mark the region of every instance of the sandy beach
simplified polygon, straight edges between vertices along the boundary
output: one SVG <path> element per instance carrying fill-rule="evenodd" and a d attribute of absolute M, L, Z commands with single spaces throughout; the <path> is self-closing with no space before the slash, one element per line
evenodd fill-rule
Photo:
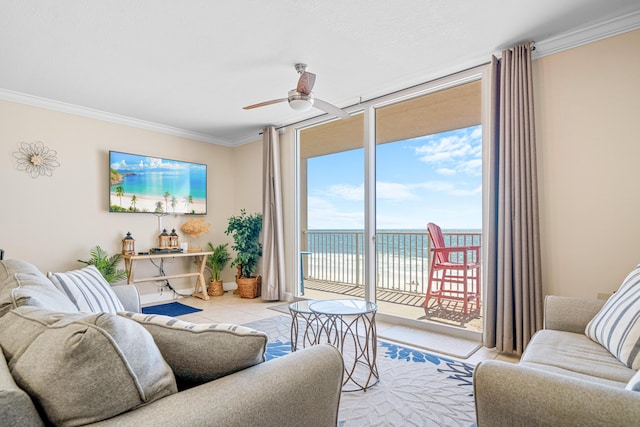
<path fill-rule="evenodd" d="M 178 198 L 178 202 L 174 209 L 171 205 L 171 199 L 169 198 L 168 212 L 165 204 L 165 200 L 162 196 L 152 197 L 136 195 L 136 202 L 135 206 L 138 212 L 155 212 L 157 202 L 162 202 L 163 210 L 167 213 L 191 213 L 192 209 L 197 214 L 206 212 L 206 204 L 204 199 L 199 199 L 193 198 L 193 203 L 187 205 L 187 202 L 182 198 Z M 120 197 L 117 196 L 115 192 L 111 192 L 110 197 L 111 203 L 122 207 L 128 210 L 132 205 L 132 194 L 125 194 Z"/>

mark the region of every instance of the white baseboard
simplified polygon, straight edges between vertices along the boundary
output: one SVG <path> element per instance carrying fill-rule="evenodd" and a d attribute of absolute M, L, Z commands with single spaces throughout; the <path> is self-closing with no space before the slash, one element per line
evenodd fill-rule
<path fill-rule="evenodd" d="M 171 290 L 165 290 L 161 293 L 159 292 L 155 292 L 144 294 L 140 294 L 140 301 L 141 305 L 145 305 L 167 301 L 171 301 L 182 297 L 173 293 Z M 193 292 L 193 288 L 184 288 L 182 289 L 176 289 L 177 293 L 184 295 L 190 296 Z"/>
<path fill-rule="evenodd" d="M 193 288 L 186 288 L 176 289 L 177 293 L 183 295 L 177 295 L 173 292 L 165 287 L 161 294 L 159 291 L 142 294 L 140 294 L 140 301 L 141 305 L 153 304 L 161 302 L 170 301 L 180 298 L 184 296 L 190 296 L 193 292 Z M 223 287 L 224 291 L 232 291 L 238 288 L 236 282 L 224 282 Z"/>
<path fill-rule="evenodd" d="M 224 281 L 223 286 L 224 291 L 234 290 L 238 288 L 236 283 L 234 282 L 225 282 Z"/>

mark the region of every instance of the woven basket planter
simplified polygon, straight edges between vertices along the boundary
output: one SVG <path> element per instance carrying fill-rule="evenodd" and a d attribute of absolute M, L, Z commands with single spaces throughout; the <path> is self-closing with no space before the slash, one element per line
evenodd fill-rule
<path fill-rule="evenodd" d="M 241 298 L 255 298 L 260 296 L 261 288 L 261 275 L 256 277 L 246 278 L 237 278 L 236 282 L 238 286 L 239 293 Z"/>
<path fill-rule="evenodd" d="M 222 296 L 224 293 L 223 284 L 222 280 L 215 281 L 213 280 L 209 282 L 208 293 L 209 296 Z"/>

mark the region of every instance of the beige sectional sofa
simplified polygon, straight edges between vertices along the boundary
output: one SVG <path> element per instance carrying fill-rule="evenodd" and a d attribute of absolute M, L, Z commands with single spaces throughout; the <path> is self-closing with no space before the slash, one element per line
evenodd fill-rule
<path fill-rule="evenodd" d="M 496 426 L 640 426 L 640 392 L 638 388 L 640 377 L 636 369 L 626 366 L 602 345 L 585 335 L 586 326 L 603 308 L 605 301 L 570 297 L 548 296 L 545 301 L 545 328 L 536 333 L 527 347 L 520 362 L 516 364 L 498 361 L 488 361 L 478 364 L 474 373 L 474 391 L 478 427 Z"/>
<path fill-rule="evenodd" d="M 336 426 L 343 374 L 343 359 L 337 349 L 328 345 L 315 346 L 264 363 L 267 334 L 237 325 L 197 325 L 166 317 L 136 313 L 140 307 L 137 292 L 134 286 L 85 288 L 73 284 L 77 277 L 86 278 L 95 273 L 91 268 L 69 274 L 61 273 L 50 280 L 32 265 L 20 260 L 0 260 L 0 345 L 4 357 L 0 357 L 0 426 L 81 425 L 135 426 L 298 426 L 303 425 Z M 102 298 L 102 303 L 123 311 L 91 313 L 82 304 L 95 305 Z"/>

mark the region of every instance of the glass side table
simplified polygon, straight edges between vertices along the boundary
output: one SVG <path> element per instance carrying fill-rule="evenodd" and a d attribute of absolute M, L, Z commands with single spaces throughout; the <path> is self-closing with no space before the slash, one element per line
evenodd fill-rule
<path fill-rule="evenodd" d="M 314 300 L 302 300 L 289 304 L 289 310 L 292 318 L 291 325 L 290 339 L 291 343 L 291 351 L 294 352 L 298 349 L 300 343 L 300 348 L 313 345 L 317 343 L 317 333 L 320 323 L 316 314 L 310 310 L 309 305 L 315 302 Z"/>
<path fill-rule="evenodd" d="M 314 320 L 316 324 L 315 335 L 315 343 L 328 342 L 335 346 L 341 351 L 345 364 L 345 378 L 343 384 L 343 391 L 365 391 L 370 387 L 378 383 L 379 375 L 376 362 L 377 348 L 377 336 L 375 318 L 377 307 L 376 303 L 360 300 L 339 299 L 335 300 L 309 301 L 308 308 L 316 316 Z"/>

